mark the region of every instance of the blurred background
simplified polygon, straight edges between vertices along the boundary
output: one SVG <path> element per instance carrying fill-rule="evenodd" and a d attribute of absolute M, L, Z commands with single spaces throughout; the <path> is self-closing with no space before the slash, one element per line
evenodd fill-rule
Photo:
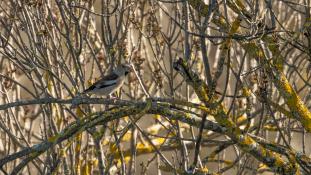
<path fill-rule="evenodd" d="M 310 165 L 304 166 L 297 158 L 295 163 L 287 153 L 300 153 L 309 159 L 311 139 L 306 127 L 311 124 L 302 122 L 298 116 L 305 113 L 310 119 L 311 99 L 311 31 L 310 0 L 268 0 L 264 1 L 254 0 L 191 0 L 185 1 L 117 0 L 7 0 L 0 3 L 0 163 L 12 154 L 61 135 L 73 123 L 93 113 L 125 106 L 112 104 L 86 104 L 74 107 L 69 103 L 50 103 L 44 101 L 50 98 L 64 100 L 73 99 L 102 76 L 108 73 L 121 63 L 130 63 L 134 65 L 135 72 L 130 73 L 122 89 L 114 95 L 120 99 L 136 102 L 146 102 L 149 98 L 168 103 L 168 109 L 183 111 L 186 115 L 199 117 L 223 126 L 213 115 L 181 103 L 171 108 L 173 100 L 205 105 L 192 86 L 174 68 L 174 62 L 179 58 L 184 59 L 191 70 L 199 76 L 211 91 L 218 104 L 222 106 L 228 117 L 244 135 L 266 141 L 258 143 L 288 163 L 297 165 L 302 173 L 311 172 Z M 220 133 L 205 129 L 200 131 L 200 124 L 194 125 L 159 114 L 145 112 L 141 115 L 123 116 L 81 131 L 45 150 L 38 155 L 27 153 L 20 157 L 14 157 L 2 166 L 1 173 L 40 174 L 184 174 L 192 172 L 194 161 L 196 166 L 194 172 L 204 174 L 273 174 L 279 171 L 270 167 L 250 150 L 242 147 L 230 134 Z M 13 103 L 34 99 L 33 104 L 17 105 Z M 287 94 L 288 88 L 299 100 L 290 101 L 292 96 Z M 280 82 L 287 82 L 289 86 L 284 85 L 285 90 Z M 295 109 L 295 105 L 305 107 Z"/>

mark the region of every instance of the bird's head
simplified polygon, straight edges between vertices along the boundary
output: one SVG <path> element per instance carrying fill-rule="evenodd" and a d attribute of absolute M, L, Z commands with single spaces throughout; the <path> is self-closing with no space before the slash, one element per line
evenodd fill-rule
<path fill-rule="evenodd" d="M 118 66 L 117 66 L 115 70 L 114 69 L 114 73 L 120 76 L 125 75 L 127 75 L 130 71 L 131 73 L 132 68 L 130 64 L 122 64 Z"/>

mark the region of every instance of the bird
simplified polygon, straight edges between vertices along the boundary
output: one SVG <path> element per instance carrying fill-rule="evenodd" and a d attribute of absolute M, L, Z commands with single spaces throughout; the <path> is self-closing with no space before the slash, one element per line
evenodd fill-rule
<path fill-rule="evenodd" d="M 131 65 L 129 64 L 120 64 L 109 74 L 104 76 L 99 80 L 93 84 L 88 88 L 81 93 L 86 94 L 104 96 L 109 96 L 113 93 L 117 91 L 124 83 L 126 76 L 130 73 L 131 69 Z"/>

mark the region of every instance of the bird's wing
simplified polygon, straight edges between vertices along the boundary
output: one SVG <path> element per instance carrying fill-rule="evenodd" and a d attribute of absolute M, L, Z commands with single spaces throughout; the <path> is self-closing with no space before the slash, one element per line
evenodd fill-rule
<path fill-rule="evenodd" d="M 93 90 L 95 89 L 99 89 L 111 86 L 117 84 L 119 76 L 113 73 L 108 75 L 107 75 L 102 78 L 96 82 L 83 92 L 88 92 Z"/>

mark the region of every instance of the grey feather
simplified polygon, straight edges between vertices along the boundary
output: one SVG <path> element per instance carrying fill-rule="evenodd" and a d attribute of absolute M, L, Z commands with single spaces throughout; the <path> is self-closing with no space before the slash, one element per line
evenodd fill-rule
<path fill-rule="evenodd" d="M 131 67 L 130 66 L 126 64 L 121 64 L 123 65 L 119 65 L 112 73 L 105 76 L 96 82 L 83 92 L 83 93 L 101 95 L 109 95 L 119 89 L 123 84 L 126 76 L 130 71 Z"/>

